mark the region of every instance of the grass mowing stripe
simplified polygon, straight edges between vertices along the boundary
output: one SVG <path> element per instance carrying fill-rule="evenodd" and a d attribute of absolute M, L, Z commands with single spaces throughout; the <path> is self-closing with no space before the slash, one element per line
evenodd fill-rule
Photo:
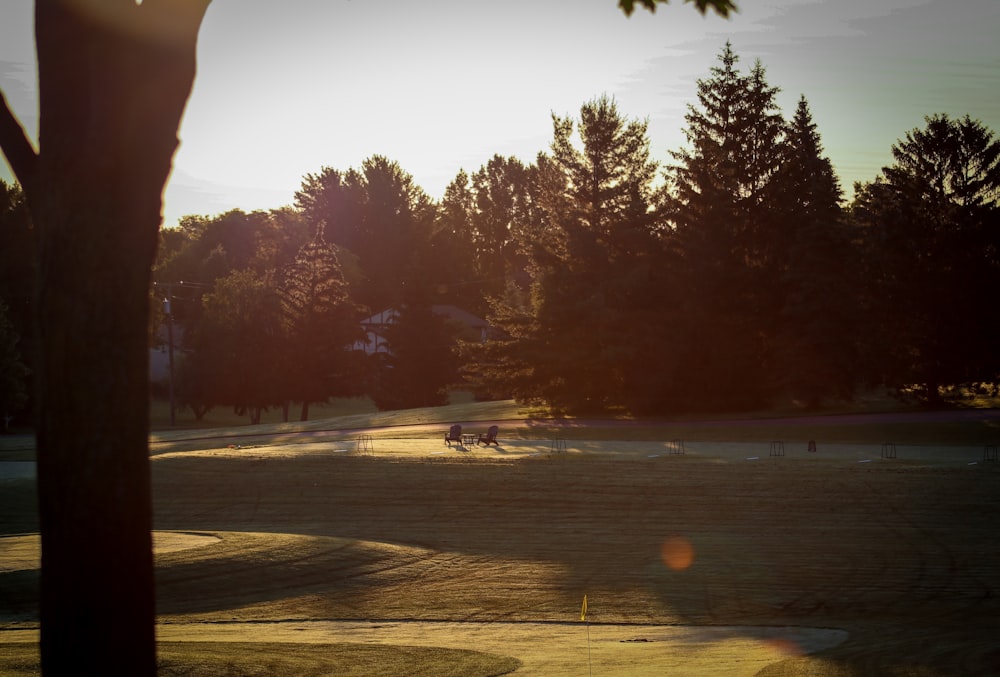
<path fill-rule="evenodd" d="M 374 674 L 394 675 L 411 674 L 435 675 L 441 677 L 493 677 L 510 673 L 519 668 L 520 662 L 513 658 L 469 650 L 335 643 L 325 644 L 212 642 L 161 642 L 158 646 L 158 676 L 163 677 L 269 677 L 280 675 L 294 675 L 298 677 L 368 677 Z M 26 677 L 40 674 L 38 650 L 35 644 L 14 644 L 0 645 L 0 677 Z"/>

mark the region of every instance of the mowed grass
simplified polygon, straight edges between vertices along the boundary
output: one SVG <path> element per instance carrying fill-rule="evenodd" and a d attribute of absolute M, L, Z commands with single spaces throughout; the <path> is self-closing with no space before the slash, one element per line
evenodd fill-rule
<path fill-rule="evenodd" d="M 451 650 L 420 647 L 391 647 L 336 643 L 328 644 L 310 644 L 251 642 L 159 642 L 157 649 L 157 674 L 161 677 L 369 677 L 373 675 L 431 675 L 443 677 L 488 677 L 505 674 L 517 668 L 518 660 L 473 651 Z M 37 646 L 32 644 L 8 644 L 0 647 L 0 675 L 18 677 L 41 674 Z"/>
<path fill-rule="evenodd" d="M 215 628 L 236 622 L 379 621 L 539 622 L 578 623 L 581 597 L 588 595 L 591 624 L 631 623 L 638 629 L 660 626 L 749 626 L 836 628 L 848 632 L 846 641 L 808 656 L 792 648 L 759 675 L 898 676 L 992 675 L 1000 672 L 995 626 L 1000 612 L 1000 540 L 1000 464 L 925 464 L 904 458 L 860 464 L 853 458 L 815 458 L 803 454 L 751 463 L 709 454 L 652 458 L 608 454 L 624 439 L 687 438 L 672 424 L 539 425 L 525 419 L 505 426 L 505 432 L 532 439 L 553 435 L 590 441 L 588 452 L 510 459 L 498 452 L 416 458 L 323 453 L 282 454 L 279 447 L 219 455 L 161 454 L 153 462 L 156 529 L 218 534 L 218 544 L 157 556 L 158 606 L 163 624 Z M 160 651 L 189 651 L 179 665 L 203 655 L 214 671 L 164 674 L 444 674 L 439 668 L 463 659 L 444 649 L 419 656 L 405 647 L 277 645 L 260 636 L 253 651 L 240 645 L 169 643 Z M 884 422 L 705 422 L 680 424 L 726 441 L 813 438 L 822 443 L 849 426 L 848 438 L 877 445 L 886 439 Z M 990 421 L 910 421 L 891 423 L 896 439 L 977 445 L 993 430 Z M 0 573 L 0 615 L 30 619 L 34 609 L 34 572 Z M 3 534 L 33 531 L 30 487 L 13 481 L 0 496 Z M 517 667 L 518 656 L 505 653 L 503 636 L 468 647 L 484 653 L 464 657 L 485 664 L 456 674 L 502 674 Z M 594 674 L 635 674 L 643 665 L 595 664 Z M 483 421 L 468 410 L 438 412 L 444 421 Z M 705 665 L 703 674 L 738 674 L 731 666 Z M 406 443 L 387 431 L 376 448 Z M 304 667 L 267 669 L 264 657 Z M 435 424 L 427 413 L 411 414 L 412 425 Z M 329 420 L 315 429 L 354 429 Z"/>
<path fill-rule="evenodd" d="M 471 393 L 464 391 L 455 391 L 449 394 L 449 404 L 444 407 L 429 407 L 406 410 L 380 412 L 369 397 L 337 398 L 310 405 L 308 422 L 300 422 L 301 405 L 292 405 L 288 411 L 288 421 L 284 421 L 284 412 L 279 406 L 263 412 L 260 425 L 303 424 L 307 428 L 329 424 L 330 419 L 337 419 L 337 426 L 355 426 L 372 427 L 383 424 L 402 425 L 412 422 L 438 418 L 439 414 L 469 412 L 475 415 L 488 415 L 492 412 L 503 414 L 505 419 L 508 415 L 523 415 L 533 409 L 516 405 L 512 401 L 476 402 Z M 248 425 L 248 416 L 236 414 L 231 408 L 219 406 L 210 410 L 201 421 L 196 420 L 191 410 L 184 407 L 175 407 L 175 430 L 212 430 L 244 427 Z M 171 430 L 169 401 L 154 397 L 151 401 L 151 428 L 155 431 Z"/>
<path fill-rule="evenodd" d="M 996 666 L 995 621 L 998 610 L 998 471 L 990 466 L 946 468 L 887 462 L 872 464 L 796 461 L 741 465 L 692 459 L 616 460 L 572 455 L 515 462 L 454 460 L 405 462 L 353 457 L 305 457 L 277 460 L 164 460 L 170 467 L 157 468 L 157 493 L 172 500 L 159 506 L 158 528 L 229 529 L 233 552 L 225 545 L 214 554 L 185 551 L 164 558 L 160 571 L 161 611 L 185 620 L 310 618 L 565 622 L 575 620 L 583 593 L 589 596 L 591 622 L 835 627 L 850 631 L 850 640 L 817 657 L 788 659 L 843 670 L 817 674 L 989 674 Z M 694 553 L 690 566 L 672 569 L 662 555 L 670 539 L 684 539 Z M 240 553 L 256 553 L 246 562 Z"/>

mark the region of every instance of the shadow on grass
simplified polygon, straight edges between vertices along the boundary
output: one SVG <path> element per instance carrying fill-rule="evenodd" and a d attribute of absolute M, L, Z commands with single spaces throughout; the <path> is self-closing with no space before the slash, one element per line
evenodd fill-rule
<path fill-rule="evenodd" d="M 159 642 L 157 649 L 158 657 L 157 674 L 161 677 L 230 677 L 234 675 L 294 675 L 298 677 L 324 677 L 328 675 L 343 677 L 366 677 L 373 674 L 422 674 L 446 677 L 492 677 L 514 672 L 521 664 L 514 658 L 469 650 L 411 647 L 381 646 L 342 643 L 318 644 L 216 642 Z M 33 644 L 7 644 L 0 647 L 0 677 L 18 677 L 39 674 L 39 660 L 37 646 Z"/>

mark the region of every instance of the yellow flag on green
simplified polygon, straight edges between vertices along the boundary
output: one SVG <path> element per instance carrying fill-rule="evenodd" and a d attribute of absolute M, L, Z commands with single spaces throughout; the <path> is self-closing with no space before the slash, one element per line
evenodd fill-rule
<path fill-rule="evenodd" d="M 583 621 L 585 620 L 587 609 L 587 597 L 588 596 L 584 595 L 582 604 L 580 620 Z"/>

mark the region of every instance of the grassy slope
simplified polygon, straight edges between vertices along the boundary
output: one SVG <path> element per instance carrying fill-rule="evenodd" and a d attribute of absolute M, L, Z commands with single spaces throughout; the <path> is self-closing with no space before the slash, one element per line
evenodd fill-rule
<path fill-rule="evenodd" d="M 162 677 L 369 677 L 374 674 L 394 675 L 423 674 L 439 677 L 491 677 L 509 673 L 519 666 L 515 659 L 473 651 L 449 650 L 419 647 L 392 647 L 337 643 L 319 644 L 212 642 L 161 642 L 158 646 L 158 674 Z M 24 677 L 40 674 L 37 646 L 28 644 L 9 644 L 0 647 L 0 674 L 4 677 Z"/>
<path fill-rule="evenodd" d="M 954 420 L 940 420 L 947 412 L 929 412 L 903 408 L 896 401 L 880 399 L 808 413 L 794 407 L 739 415 L 688 417 L 677 419 L 606 419 L 582 421 L 574 418 L 554 419 L 546 410 L 519 405 L 513 401 L 477 402 L 465 398 L 452 405 L 385 412 L 371 410 L 283 423 L 266 423 L 255 426 L 239 424 L 207 429 L 157 429 L 152 438 L 154 443 L 167 445 L 185 440 L 225 439 L 244 440 L 291 440 L 296 435 L 350 434 L 369 428 L 376 437 L 437 438 L 452 422 L 471 426 L 477 430 L 492 422 L 500 423 L 503 437 L 521 439 L 547 439 L 556 437 L 593 441 L 638 440 L 742 441 L 765 442 L 773 440 L 804 442 L 811 439 L 829 443 L 872 443 L 972 445 L 995 444 L 1000 438 L 1000 427 L 990 409 L 955 410 Z M 364 407 L 349 399 L 319 412 L 330 414 Z M 967 415 L 982 411 L 980 418 L 969 419 Z M 897 420 L 906 415 L 911 420 Z"/>
<path fill-rule="evenodd" d="M 937 468 L 906 462 L 863 465 L 793 459 L 750 466 L 679 457 L 652 461 L 590 457 L 538 459 L 516 463 L 308 456 L 289 458 L 188 458 L 182 455 L 154 462 L 157 528 L 221 532 L 223 544 L 158 557 L 159 606 L 165 618 L 181 621 L 336 619 L 563 620 L 577 613 L 582 592 L 589 594 L 593 622 L 827 626 L 849 629 L 851 641 L 814 657 L 792 658 L 765 671 L 767 675 L 815 674 L 824 677 L 872 674 L 907 675 L 991 674 L 1000 660 L 990 628 L 998 613 L 1000 543 L 996 542 L 998 467 Z M 557 434 L 597 440 L 612 450 L 616 439 L 674 438 L 791 439 L 793 433 L 823 440 L 839 435 L 868 441 L 956 439 L 972 444 L 996 429 L 989 421 L 902 423 L 833 424 L 792 422 L 741 424 L 707 421 L 663 426 L 607 424 L 560 428 Z M 506 419 L 519 414 L 510 402 L 341 418 L 307 423 L 313 430 Z M 0 532 L 30 531 L 32 492 L 14 482 L 0 496 Z M 30 612 L 30 575 L 0 575 L 0 613 Z M 691 543 L 696 561 L 689 569 L 673 570 L 660 561 L 661 545 L 673 534 Z M 526 421 L 505 426 L 516 435 L 545 435 L 555 430 Z M 228 660 L 239 662 L 246 652 L 233 651 Z"/>

